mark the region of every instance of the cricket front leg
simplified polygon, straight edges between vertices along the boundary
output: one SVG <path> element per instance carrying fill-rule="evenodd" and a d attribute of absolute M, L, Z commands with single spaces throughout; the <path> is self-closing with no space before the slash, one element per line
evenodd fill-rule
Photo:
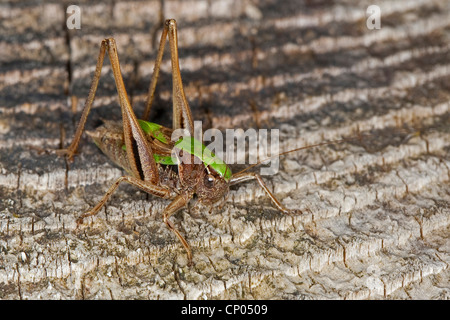
<path fill-rule="evenodd" d="M 270 191 L 263 180 L 260 175 L 259 175 L 255 173 L 251 172 L 249 173 L 245 173 L 239 174 L 232 176 L 230 183 L 232 185 L 234 185 L 245 181 L 252 180 L 256 180 L 266 193 L 269 197 L 274 205 L 282 212 L 285 214 L 293 214 L 295 215 L 302 214 L 302 211 L 299 209 L 289 209 L 282 205 L 279 201 Z"/>
<path fill-rule="evenodd" d="M 170 194 L 169 190 L 139 179 L 129 176 L 123 176 L 118 178 L 105 194 L 101 200 L 100 200 L 96 206 L 86 213 L 80 216 L 77 220 L 77 224 L 81 224 L 86 217 L 96 215 L 99 211 L 104 205 L 119 186 L 121 182 L 125 182 L 137 187 L 142 190 L 150 194 L 163 198 L 169 198 Z"/>
<path fill-rule="evenodd" d="M 169 217 L 185 206 L 189 202 L 190 198 L 189 196 L 184 194 L 180 194 L 166 207 L 163 213 L 163 219 L 168 228 L 176 235 L 183 245 L 187 253 L 188 260 L 188 264 L 192 267 L 192 253 L 190 247 L 188 243 L 181 234 L 175 227 L 173 223 L 169 219 Z"/>

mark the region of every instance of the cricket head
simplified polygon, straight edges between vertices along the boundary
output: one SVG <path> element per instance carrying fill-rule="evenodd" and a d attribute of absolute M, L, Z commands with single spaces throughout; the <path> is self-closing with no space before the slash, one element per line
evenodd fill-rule
<path fill-rule="evenodd" d="M 200 201 L 205 204 L 208 205 L 214 204 L 224 198 L 227 194 L 229 190 L 229 183 L 220 173 L 216 171 L 212 168 L 206 166 L 199 178 L 198 183 L 196 187 L 196 194 L 199 200 Z"/>
<path fill-rule="evenodd" d="M 217 202 L 223 198 L 228 193 L 229 187 L 229 182 L 232 176 L 231 170 L 227 164 L 198 140 L 190 136 L 185 136 L 176 142 L 174 148 L 177 159 L 179 176 L 184 185 L 195 185 L 194 191 L 200 202 L 207 204 L 212 204 Z M 187 181 L 192 181 L 191 183 Z"/>

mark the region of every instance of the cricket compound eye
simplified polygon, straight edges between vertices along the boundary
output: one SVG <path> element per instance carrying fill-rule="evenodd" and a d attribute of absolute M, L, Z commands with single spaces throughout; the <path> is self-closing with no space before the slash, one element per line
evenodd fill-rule
<path fill-rule="evenodd" d="M 206 187 L 210 188 L 214 187 L 215 177 L 209 174 L 205 176 L 205 180 L 204 183 Z"/>

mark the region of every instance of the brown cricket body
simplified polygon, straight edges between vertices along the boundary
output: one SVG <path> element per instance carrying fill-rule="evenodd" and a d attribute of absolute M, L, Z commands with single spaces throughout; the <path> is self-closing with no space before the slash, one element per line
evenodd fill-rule
<path fill-rule="evenodd" d="M 190 163 L 179 163 L 176 171 L 174 166 L 157 163 L 157 168 L 159 175 L 159 185 L 163 186 L 172 192 L 169 198 L 172 199 L 179 194 L 185 194 L 191 197 L 195 194 L 200 202 L 211 205 L 225 197 L 229 190 L 229 183 L 211 168 L 207 168 L 199 159 L 194 159 L 195 155 L 190 155 L 191 159 Z M 125 144 L 122 126 L 120 122 L 109 121 L 105 121 L 104 125 L 99 127 L 94 131 L 86 132 L 100 149 L 106 155 L 117 165 L 123 168 L 127 173 L 131 174 L 131 169 L 126 151 L 123 147 Z M 144 133 L 147 140 L 151 145 L 155 153 L 161 156 L 170 156 L 173 143 L 168 146 L 163 144 L 151 135 Z M 163 128 L 165 134 L 171 134 L 172 130 L 168 128 Z"/>

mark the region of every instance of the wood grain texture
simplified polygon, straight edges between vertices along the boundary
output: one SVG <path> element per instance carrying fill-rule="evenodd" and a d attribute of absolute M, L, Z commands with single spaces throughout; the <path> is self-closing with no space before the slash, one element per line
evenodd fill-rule
<path fill-rule="evenodd" d="M 13 1 L 0 5 L 0 299 L 11 299 L 355 299 L 448 299 L 450 295 L 450 146 L 450 9 L 445 1 L 377 1 L 381 9 L 381 30 L 367 30 L 365 12 L 371 1 L 304 1 L 244 0 L 159 1 L 105 1 L 99 4 L 77 1 L 82 11 L 81 30 L 67 30 L 65 10 L 69 2 L 49 1 Z M 273 207 L 255 183 L 244 184 L 232 190 L 222 209 L 191 205 L 172 218 L 193 248 L 194 266 L 189 269 L 183 247 L 162 222 L 161 212 L 169 202 L 122 185 L 102 212 L 76 228 L 75 219 L 94 205 L 122 171 L 114 165 L 85 137 L 73 164 L 39 150 L 69 144 L 90 86 L 101 39 L 115 36 L 127 90 L 138 116 L 142 114 L 163 18 L 175 18 L 178 22 L 181 73 L 194 118 L 203 121 L 204 128 L 280 128 L 280 147 L 284 150 L 361 133 L 362 141 L 309 149 L 282 157 L 278 174 L 264 179 L 286 207 L 304 210 L 301 216 L 284 216 Z M 104 119 L 120 120 L 121 115 L 109 64 L 106 60 L 88 128 L 93 129 Z M 152 119 L 170 126 L 171 80 L 169 59 L 165 59 Z"/>

